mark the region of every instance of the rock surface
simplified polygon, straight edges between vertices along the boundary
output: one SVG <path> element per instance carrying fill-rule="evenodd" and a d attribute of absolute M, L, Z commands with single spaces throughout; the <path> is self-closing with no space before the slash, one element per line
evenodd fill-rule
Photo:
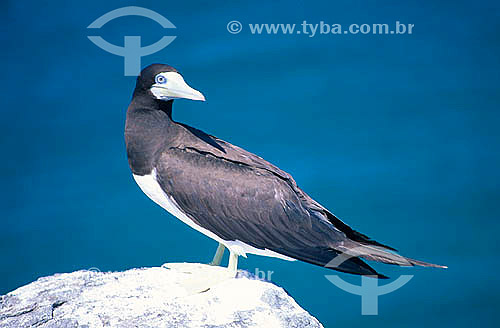
<path fill-rule="evenodd" d="M 133 269 L 122 272 L 106 272 L 80 271 L 44 277 L 0 297 L 0 327 L 4 328 L 39 327 L 43 328 L 64 327 L 222 327 L 269 327 L 305 328 L 323 327 L 318 321 L 304 310 L 281 288 L 269 282 L 258 280 L 246 271 L 239 271 L 237 278 L 228 278 L 223 276 L 225 268 L 196 264 L 175 264 L 174 266 Z"/>

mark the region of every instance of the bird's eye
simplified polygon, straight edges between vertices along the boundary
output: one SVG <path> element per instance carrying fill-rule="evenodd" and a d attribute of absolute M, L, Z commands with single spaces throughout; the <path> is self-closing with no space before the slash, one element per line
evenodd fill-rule
<path fill-rule="evenodd" d="M 158 84 L 165 84 L 167 80 L 166 79 L 165 77 L 161 75 L 157 75 L 155 79 L 155 82 Z"/>

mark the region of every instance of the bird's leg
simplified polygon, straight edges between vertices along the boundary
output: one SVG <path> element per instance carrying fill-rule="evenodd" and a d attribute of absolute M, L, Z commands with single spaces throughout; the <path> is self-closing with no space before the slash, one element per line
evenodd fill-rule
<path fill-rule="evenodd" d="M 216 266 L 220 265 L 223 255 L 224 255 L 225 247 L 222 243 L 219 243 L 215 254 L 212 261 L 208 264 L 211 265 Z"/>
<path fill-rule="evenodd" d="M 237 272 L 238 256 L 237 254 L 231 251 L 230 252 L 229 261 L 228 265 L 228 269 L 231 275 L 231 277 L 235 277 Z"/>

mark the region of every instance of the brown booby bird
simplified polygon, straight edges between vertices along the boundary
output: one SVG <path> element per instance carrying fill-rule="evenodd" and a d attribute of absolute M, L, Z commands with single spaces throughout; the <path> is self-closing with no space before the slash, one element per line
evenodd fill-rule
<path fill-rule="evenodd" d="M 175 99 L 206 100 L 201 93 L 187 85 L 180 73 L 170 65 L 154 64 L 145 68 L 138 77 L 132 100 L 127 112 L 125 135 L 128 160 L 135 180 L 145 194 L 168 212 L 196 230 L 220 243 L 212 264 L 219 264 L 225 248 L 230 250 L 229 269 L 236 274 L 238 256 L 253 254 L 275 257 L 288 260 L 298 260 L 352 274 L 367 275 L 385 278 L 362 260 L 362 259 L 404 266 L 444 267 L 397 255 L 393 248 L 378 242 L 354 230 L 298 187 L 292 176 L 256 155 L 220 139 L 172 119 L 172 107 Z M 340 254 L 344 255 L 343 261 L 332 261 Z"/>

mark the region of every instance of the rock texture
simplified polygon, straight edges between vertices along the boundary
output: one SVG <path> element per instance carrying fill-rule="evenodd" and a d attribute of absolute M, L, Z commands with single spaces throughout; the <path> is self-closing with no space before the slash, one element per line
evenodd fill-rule
<path fill-rule="evenodd" d="M 80 271 L 41 278 L 6 295 L 0 297 L 0 327 L 4 328 L 39 327 L 43 328 L 62 327 L 240 327 L 270 327 L 304 328 L 323 327 L 318 321 L 304 310 L 281 288 L 269 282 L 258 280 L 246 271 L 239 271 L 237 278 L 224 278 L 225 268 L 196 264 L 175 264 L 169 268 L 161 267 L 134 269 L 122 272 L 108 272 Z"/>

